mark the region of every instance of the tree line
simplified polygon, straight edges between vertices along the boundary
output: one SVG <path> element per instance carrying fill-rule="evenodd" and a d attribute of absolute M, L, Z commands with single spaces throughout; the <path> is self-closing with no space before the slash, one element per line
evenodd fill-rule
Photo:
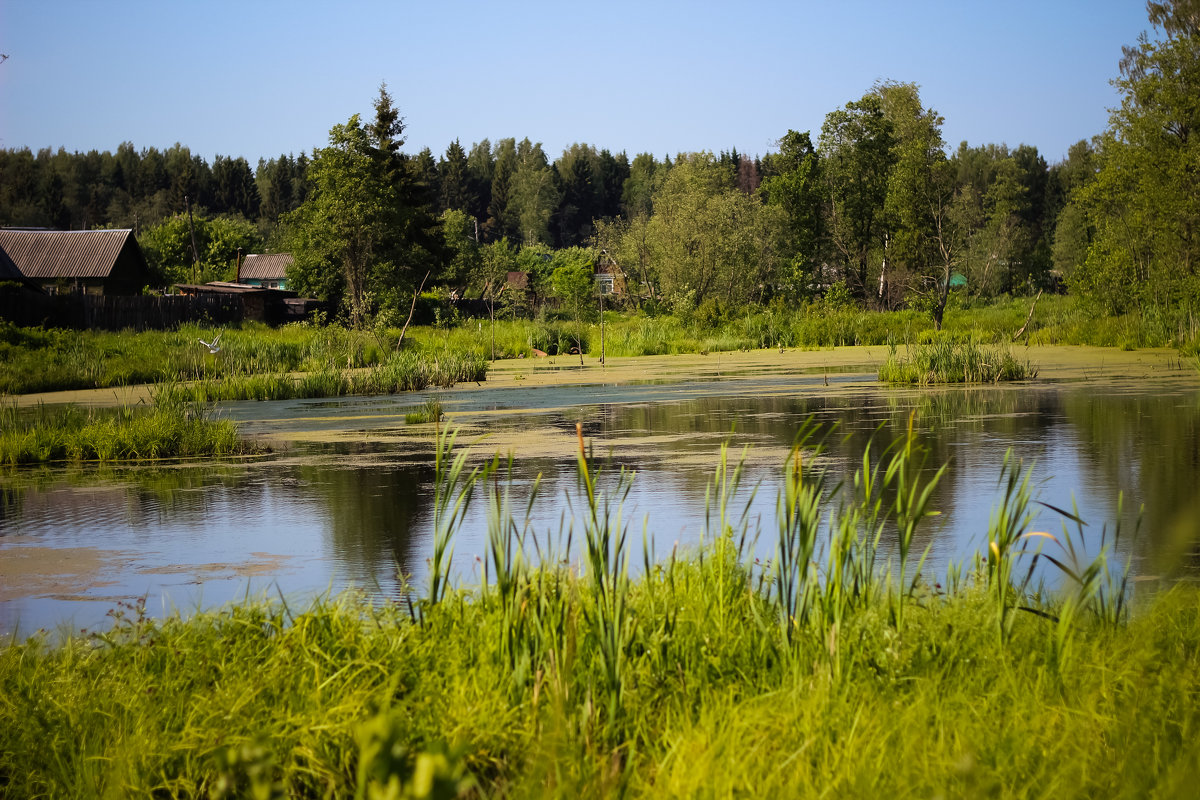
<path fill-rule="evenodd" d="M 1109 312 L 1194 304 L 1200 287 L 1197 230 L 1200 171 L 1195 97 L 1200 96 L 1200 0 L 1147 3 L 1153 31 L 1125 50 L 1117 85 L 1123 99 L 1105 132 L 1071 146 L 1066 158 L 1050 165 L 1034 146 L 945 144 L 939 112 L 924 103 L 917 85 L 885 80 L 826 116 L 820 131 L 786 131 L 774 152 L 753 159 L 735 151 L 632 157 L 578 142 L 552 158 L 529 138 L 449 144 L 442 154 L 404 152 L 404 122 L 386 86 L 381 86 L 371 114 L 333 126 L 326 146 L 249 165 L 244 158 L 217 156 L 211 165 L 178 144 L 164 152 L 122 144 L 115 153 L 0 150 L 0 224 L 54 227 L 135 227 L 164 280 L 225 270 L 234 250 L 267 247 L 294 252 L 297 289 L 336 302 L 357 322 L 379 310 L 400 309 L 415 287 L 441 285 L 496 300 L 507 271 L 524 271 L 549 295 L 554 270 L 607 258 L 621 265 L 634 304 L 673 308 L 807 300 L 833 291 L 871 308 L 926 307 L 939 324 L 952 290 L 979 297 L 1066 289 L 1093 298 Z M 196 249 L 183 236 L 183 214 L 190 211 L 202 228 Z"/>

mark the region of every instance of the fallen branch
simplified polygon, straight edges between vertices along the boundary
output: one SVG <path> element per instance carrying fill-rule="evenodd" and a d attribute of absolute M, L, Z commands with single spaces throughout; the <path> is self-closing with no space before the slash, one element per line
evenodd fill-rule
<path fill-rule="evenodd" d="M 1012 341 L 1019 339 L 1026 330 L 1033 316 L 1037 301 L 1039 300 L 1042 294 L 1042 290 L 1039 290 L 1038 294 L 1035 298 L 1032 304 L 1026 320 L 1024 324 L 1012 337 Z"/>
<path fill-rule="evenodd" d="M 399 352 L 406 332 L 410 324 L 415 311 L 415 305 L 431 272 L 427 271 L 418 288 L 414 293 L 412 304 L 410 308 L 410 312 L 402 329 L 396 345 L 396 352 Z"/>

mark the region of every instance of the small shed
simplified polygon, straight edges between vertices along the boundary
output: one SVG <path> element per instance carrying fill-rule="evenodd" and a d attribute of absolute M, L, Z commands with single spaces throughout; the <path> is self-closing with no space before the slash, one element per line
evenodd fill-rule
<path fill-rule="evenodd" d="M 237 275 L 236 283 L 265 288 L 287 290 L 287 270 L 295 261 L 290 253 L 249 254 L 240 264 Z"/>
<path fill-rule="evenodd" d="M 289 309 L 287 301 L 296 298 L 296 292 L 227 282 L 216 281 L 204 284 L 179 284 L 175 286 L 181 294 L 196 296 L 235 296 L 241 300 L 244 311 L 244 319 L 273 323 L 287 321 L 289 317 Z"/>
<path fill-rule="evenodd" d="M 71 292 L 99 295 L 138 295 L 152 280 L 150 270 L 131 229 L 60 231 L 32 229 L 0 229 L 0 248 L 23 275 L 49 293 Z"/>

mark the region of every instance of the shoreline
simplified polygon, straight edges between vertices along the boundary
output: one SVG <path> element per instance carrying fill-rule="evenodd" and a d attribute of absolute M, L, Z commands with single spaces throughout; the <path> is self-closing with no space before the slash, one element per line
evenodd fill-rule
<path fill-rule="evenodd" d="M 883 345 L 811 349 L 775 349 L 647 356 L 610 357 L 601 365 L 597 356 L 584 356 L 582 367 L 576 355 L 491 361 L 486 381 L 460 383 L 448 391 L 473 391 L 492 388 L 550 386 L 620 385 L 647 381 L 678 383 L 784 373 L 830 370 L 829 374 L 868 373 L 872 384 L 887 387 L 873 376 L 887 358 L 890 349 Z M 1084 345 L 1011 345 L 1013 353 L 1031 362 L 1039 371 L 1037 381 L 1061 381 L 1159 376 L 1164 369 L 1200 378 L 1200 374 L 1172 348 L 1150 348 L 1130 351 Z M 151 403 L 154 384 L 139 384 L 134 386 L 68 390 L 8 396 L 5 400 L 19 407 L 72 403 L 101 407 Z"/>

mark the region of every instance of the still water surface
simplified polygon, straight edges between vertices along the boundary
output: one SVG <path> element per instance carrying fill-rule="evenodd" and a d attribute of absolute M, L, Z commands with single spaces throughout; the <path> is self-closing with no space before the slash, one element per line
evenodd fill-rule
<path fill-rule="evenodd" d="M 564 542 L 576 494 L 574 470 L 575 422 L 580 422 L 612 485 L 620 468 L 637 472 L 623 510 L 640 567 L 643 527 L 655 558 L 699 542 L 705 531 L 705 495 L 722 442 L 729 442 L 735 459 L 746 445 L 746 489 L 736 507 L 748 506 L 751 531 L 758 530 L 757 556 L 770 558 L 781 463 L 805 419 L 836 426 L 824 462 L 836 480 L 851 475 L 872 436 L 879 448 L 902 434 L 912 413 L 933 464 L 949 464 L 932 504 L 943 513 L 928 522 L 921 545 L 930 544 L 930 568 L 936 575 L 982 548 L 1002 462 L 1008 449 L 1031 465 L 1039 498 L 1053 505 L 1081 510 L 1093 548 L 1104 525 L 1120 521 L 1126 534 L 1121 549 L 1139 576 L 1200 566 L 1200 392 L 1194 379 L 1056 383 L 920 391 L 879 388 L 858 374 L 826 376 L 758 376 L 687 383 L 525 388 L 447 392 L 441 398 L 474 454 L 515 451 L 511 493 L 523 502 L 540 473 L 542 485 L 530 519 L 539 542 Z M 0 634 L 56 627 L 101 627 L 113 606 L 144 595 L 151 614 L 211 606 L 266 592 L 298 597 L 355 586 L 378 596 L 400 596 L 405 579 L 423 586 L 432 525 L 432 431 L 405 426 L 403 417 L 423 396 L 228 404 L 221 409 L 248 433 L 291 444 L 270 456 L 250 461 L 127 468 L 102 472 L 52 470 L 11 474 L 0 482 L 0 568 L 7 562 L 0 588 Z M 457 569 L 462 580 L 477 580 L 486 536 L 486 503 L 479 493 L 457 540 Z M 1043 509 L 1037 527 L 1060 532 L 1062 519 Z M 1143 504 L 1140 532 L 1132 537 Z"/>

